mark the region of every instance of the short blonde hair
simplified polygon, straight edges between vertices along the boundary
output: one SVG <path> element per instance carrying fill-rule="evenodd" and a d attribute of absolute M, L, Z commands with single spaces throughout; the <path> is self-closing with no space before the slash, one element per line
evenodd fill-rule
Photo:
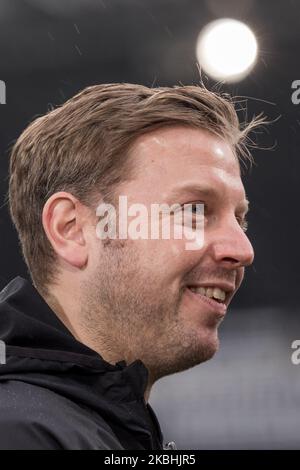
<path fill-rule="evenodd" d="M 44 205 L 51 195 L 59 191 L 68 191 L 85 204 L 91 205 L 95 194 L 108 194 L 117 188 L 118 184 L 126 179 L 130 172 L 129 148 L 140 135 L 163 126 L 184 125 L 206 130 L 227 140 L 232 146 L 238 158 L 249 158 L 250 154 L 247 150 L 247 137 L 250 131 L 259 124 L 257 119 L 241 127 L 232 99 L 227 95 L 212 92 L 201 86 L 181 86 L 149 88 L 138 84 L 116 83 L 88 87 L 61 106 L 37 119 L 26 128 L 13 147 L 10 160 L 9 203 L 11 216 L 18 233 L 23 255 L 33 282 L 41 292 L 47 293 L 47 286 L 54 281 L 58 273 L 55 253 L 44 231 L 41 218 Z"/>

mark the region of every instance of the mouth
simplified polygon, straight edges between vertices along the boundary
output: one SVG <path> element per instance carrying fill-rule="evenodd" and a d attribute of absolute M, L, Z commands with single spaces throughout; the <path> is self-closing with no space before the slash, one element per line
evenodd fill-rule
<path fill-rule="evenodd" d="M 226 313 L 227 309 L 233 289 L 232 287 L 223 287 L 211 285 L 212 286 L 186 286 L 186 291 L 191 298 L 196 301 L 200 304 L 204 305 L 217 314 L 222 318 Z"/>

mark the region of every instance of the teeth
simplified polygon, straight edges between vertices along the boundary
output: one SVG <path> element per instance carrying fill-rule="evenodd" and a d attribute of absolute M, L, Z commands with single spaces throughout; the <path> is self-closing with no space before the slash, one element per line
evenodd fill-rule
<path fill-rule="evenodd" d="M 213 297 L 220 300 L 224 301 L 225 299 L 226 295 L 225 291 L 224 291 L 219 288 L 214 288 L 213 293 Z"/>
<path fill-rule="evenodd" d="M 195 287 L 191 287 L 191 290 L 196 293 L 206 296 L 210 298 L 214 298 L 219 300 L 224 301 L 226 297 L 226 292 L 221 289 L 217 287 L 207 287 L 209 288 L 201 287 L 197 288 Z"/>
<path fill-rule="evenodd" d="M 214 288 L 208 288 L 206 289 L 206 293 L 205 295 L 210 298 L 213 298 L 214 296 Z"/>

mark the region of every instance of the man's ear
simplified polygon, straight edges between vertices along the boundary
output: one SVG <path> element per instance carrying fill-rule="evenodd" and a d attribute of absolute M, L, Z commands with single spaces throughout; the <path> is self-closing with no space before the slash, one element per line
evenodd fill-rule
<path fill-rule="evenodd" d="M 68 264 L 76 268 L 81 268 L 86 265 L 88 258 L 88 240 L 85 236 L 85 226 L 87 223 L 87 208 L 81 203 L 71 194 L 67 192 L 57 192 L 48 199 L 44 206 L 42 214 L 42 223 L 47 237 L 57 255 Z"/>

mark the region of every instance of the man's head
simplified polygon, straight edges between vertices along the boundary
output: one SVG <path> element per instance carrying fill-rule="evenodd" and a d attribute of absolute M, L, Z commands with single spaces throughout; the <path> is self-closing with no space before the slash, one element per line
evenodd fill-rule
<path fill-rule="evenodd" d="M 244 219 L 248 207 L 240 174 L 239 158 L 245 154 L 247 133 L 257 124 L 253 122 L 241 130 L 233 104 L 228 99 L 197 86 L 150 89 L 144 86 L 127 84 L 112 84 L 89 87 L 57 109 L 38 119 L 26 129 L 16 143 L 11 156 L 9 197 L 11 214 L 19 234 L 24 257 L 35 286 L 45 298 L 55 297 L 58 306 L 79 338 L 98 351 L 108 361 L 141 359 L 149 369 L 153 381 L 162 376 L 191 367 L 212 357 L 218 347 L 217 329 L 224 314 L 224 307 L 208 297 L 222 297 L 222 292 L 210 290 L 217 287 L 226 293 L 225 304 L 229 303 L 242 281 L 245 267 L 253 261 L 253 249 L 244 231 Z M 141 203 L 149 209 L 152 203 L 182 204 L 204 203 L 204 245 L 193 251 L 186 250 L 186 239 L 176 239 L 100 240 L 96 234 L 97 217 L 95 212 L 100 200 L 116 204 L 119 195 L 127 196 L 128 204 Z"/>

